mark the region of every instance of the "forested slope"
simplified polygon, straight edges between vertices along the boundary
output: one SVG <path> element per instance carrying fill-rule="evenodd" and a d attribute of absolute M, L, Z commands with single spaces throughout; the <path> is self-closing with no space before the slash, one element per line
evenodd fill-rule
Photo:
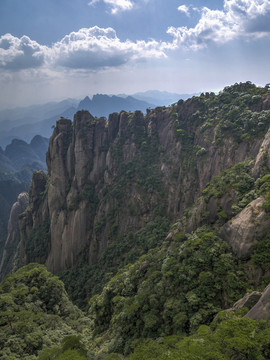
<path fill-rule="evenodd" d="M 30 189 L 29 207 L 21 219 L 21 241 L 17 257 L 21 265 L 34 261 L 44 263 L 52 272 L 60 274 L 71 297 L 86 313 L 76 310 L 75 329 L 63 314 L 58 314 L 71 330 L 29 352 L 29 359 L 62 359 L 65 351 L 75 351 L 78 359 L 265 359 L 269 358 L 270 291 L 267 286 L 270 281 L 270 131 L 270 96 L 268 87 L 259 88 L 249 82 L 225 88 L 220 94 L 205 94 L 176 104 L 168 108 L 158 108 L 149 112 L 144 116 L 140 112 L 113 114 L 106 123 L 104 119 L 95 119 L 87 112 L 78 112 L 73 123 L 67 119 L 59 119 L 51 139 L 47 156 L 48 174 L 35 172 Z M 20 336 L 20 329 L 16 334 L 16 316 L 2 323 L 2 331 L 13 331 L 13 336 Z M 25 283 L 29 269 L 34 272 L 36 266 L 32 264 L 7 278 L 12 283 L 22 271 L 21 281 Z M 52 290 L 45 288 L 46 297 L 57 286 L 66 300 L 62 283 L 53 276 Z M 30 304 L 22 303 L 23 308 L 32 308 L 31 293 L 40 291 L 28 289 L 25 295 Z M 16 312 L 12 301 L 3 303 L 4 311 Z M 13 288 L 5 285 L 0 295 L 9 298 Z M 41 310 L 54 314 L 55 308 L 48 308 L 44 305 Z M 70 334 L 82 337 L 64 340 Z M 245 298 L 232 308 L 233 304 L 246 294 Z"/>

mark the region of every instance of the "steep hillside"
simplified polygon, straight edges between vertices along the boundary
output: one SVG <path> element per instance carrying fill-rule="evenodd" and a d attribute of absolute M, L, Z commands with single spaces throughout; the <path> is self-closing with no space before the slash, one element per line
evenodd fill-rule
<path fill-rule="evenodd" d="M 13 175 L 4 171 L 0 171 L 0 229 L 0 254 L 2 259 L 2 253 L 7 234 L 7 227 L 9 218 L 9 214 L 12 206 L 17 199 L 18 194 L 22 192 L 27 191 L 27 185 L 21 182 Z"/>
<path fill-rule="evenodd" d="M 62 282 L 57 278 L 48 272 L 44 266 L 36 264 L 30 264 L 14 274 L 7 276 L 4 281 L 0 284 L 0 311 L 1 315 L 0 326 L 0 358 L 4 360 L 17 359 L 31 360 L 36 359 L 38 354 L 42 348 L 50 347 L 51 348 L 59 345 L 64 338 L 69 339 L 80 334 L 89 322 L 88 320 L 83 318 L 81 311 L 72 304 L 68 298 Z"/>
<path fill-rule="evenodd" d="M 218 95 L 206 93 L 178 103 L 170 107 L 157 108 L 144 115 L 140 112 L 113 114 L 107 120 L 93 118 L 86 110 L 76 113 L 73 123 L 65 118 L 58 120 L 51 139 L 47 156 L 48 176 L 39 172 L 33 178 L 30 193 L 30 205 L 21 222 L 20 265 L 35 261 L 45 263 L 48 269 L 55 273 L 61 272 L 74 298 L 83 298 L 100 290 L 111 275 L 118 267 L 134 261 L 141 255 L 162 242 L 168 229 L 169 223 L 181 217 L 184 231 L 191 231 L 204 224 L 223 224 L 255 198 L 255 193 L 244 200 L 242 195 L 252 188 L 256 179 L 268 170 L 268 129 L 270 122 L 270 97 L 268 87 L 258 88 L 249 82 L 226 88 Z M 224 170 L 232 167 L 240 162 L 244 162 L 236 172 L 243 173 L 239 186 L 230 183 L 220 187 L 226 192 L 212 197 L 211 188 L 207 184 Z M 195 211 L 196 217 L 190 217 L 188 211 L 198 200 L 201 205 L 200 211 Z M 256 160 L 255 166 L 251 161 Z"/>
<path fill-rule="evenodd" d="M 18 246 L 20 240 L 19 223 L 19 219 L 22 214 L 26 209 L 28 205 L 29 198 L 27 192 L 21 192 L 18 196 L 17 200 L 12 206 L 9 217 L 7 231 L 7 235 L 5 239 L 3 235 L 3 252 L 1 257 L 0 268 L 0 281 L 8 274 L 13 270 L 17 246 Z M 6 229 L 4 229 L 4 235 L 6 235 Z"/>
<path fill-rule="evenodd" d="M 270 219 L 270 99 L 268 87 L 258 88 L 249 82 L 226 88 L 219 95 L 207 94 L 177 103 L 169 108 L 157 108 L 143 116 L 141 112 L 112 114 L 107 122 L 103 119 L 95 119 L 86 111 L 77 112 L 73 123 L 67 119 L 60 119 L 54 130 L 47 155 L 48 175 L 41 171 L 35 172 L 29 191 L 29 207 L 20 218 L 21 240 L 16 258 L 21 265 L 33 261 L 43 263 L 55 273 L 59 272 L 69 293 L 77 304 L 85 308 L 90 297 L 86 317 L 76 309 L 71 323 L 61 312 L 59 322 L 42 343 L 44 323 L 37 327 L 36 314 L 47 312 L 58 311 L 65 297 L 61 283 L 53 276 L 45 290 L 43 278 L 51 278 L 41 265 L 30 264 L 4 280 L 0 293 L 0 305 L 4 315 L 0 330 L 22 345 L 17 347 L 11 342 L 2 342 L 4 354 L 20 356 L 25 352 L 30 359 L 64 359 L 70 357 L 81 359 L 200 359 L 244 359 L 268 359 L 269 355 L 270 243 L 269 237 Z M 31 324 L 36 346 L 30 348 L 17 323 L 25 309 L 30 309 Z M 53 343 L 54 334 L 59 334 L 59 327 L 67 329 L 65 323 L 69 329 Z M 33 286 L 28 285 L 33 275 L 39 279 Z M 76 337 L 70 338 L 62 338 L 71 333 Z"/>
<path fill-rule="evenodd" d="M 18 225 L 10 225 L 15 224 L 13 215 L 9 226 L 8 228 L 8 223 L 10 216 L 10 212 L 14 203 L 15 203 L 19 194 L 29 190 L 28 188 L 31 181 L 33 172 L 38 169 L 46 170 L 45 155 L 48 148 L 48 144 L 49 140 L 37 135 L 32 140 L 29 144 L 21 140 L 15 139 L 4 150 L 0 148 L 0 260 L 0 279 L 10 271 L 13 265 L 11 262 L 8 267 L 4 261 L 3 263 L 2 252 L 6 262 L 8 253 L 11 255 L 10 261 L 14 256 L 19 240 L 19 236 L 15 235 L 18 231 Z M 23 207 L 19 206 L 16 211 L 16 217 L 18 217 L 17 210 L 21 208 L 21 213 L 24 211 L 26 206 Z M 13 233 L 9 240 L 7 238 L 8 234 Z M 5 248 L 5 255 L 3 252 Z"/>

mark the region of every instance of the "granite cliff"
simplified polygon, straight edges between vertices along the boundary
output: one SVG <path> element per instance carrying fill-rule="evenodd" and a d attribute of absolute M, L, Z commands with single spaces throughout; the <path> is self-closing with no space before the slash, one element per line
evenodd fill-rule
<path fill-rule="evenodd" d="M 13 249 L 16 249 L 20 239 L 19 228 L 19 218 L 21 214 L 25 211 L 28 204 L 28 193 L 24 192 L 19 194 L 17 200 L 13 205 L 11 209 L 8 224 L 8 233 L 7 238 L 5 243 L 2 257 L 0 265 L 0 269 L 1 279 L 9 273 L 10 273 L 14 266 L 14 257 L 16 253 Z"/>
<path fill-rule="evenodd" d="M 96 119 L 87 111 L 78 111 L 73 121 L 61 117 L 57 122 L 51 138 L 47 155 L 48 175 L 36 173 L 33 178 L 30 190 L 30 206 L 21 221 L 21 245 L 20 250 L 21 264 L 42 260 L 50 271 L 57 273 L 73 266 L 83 257 L 89 265 L 96 263 L 105 249 L 120 235 L 136 232 L 158 216 L 163 216 L 172 221 L 182 217 L 187 209 L 200 200 L 202 192 L 215 176 L 241 162 L 255 158 L 256 163 L 249 165 L 257 178 L 263 166 L 259 164 L 268 160 L 268 129 L 270 117 L 270 98 L 267 89 L 260 90 L 249 83 L 227 88 L 220 95 L 204 94 L 178 103 L 170 107 L 157 108 L 144 115 L 138 111 L 131 113 L 124 112 L 111 114 L 107 122 L 104 118 Z M 220 211 L 226 209 L 226 217 L 233 217 L 231 209 L 237 193 L 233 192 L 224 194 L 222 203 L 211 196 L 210 202 L 198 212 L 196 207 L 197 220 L 189 223 L 188 229 L 193 230 L 204 221 L 214 223 Z M 225 227 L 227 234 L 237 222 L 233 220 L 232 225 Z M 248 132 L 252 122 L 256 122 L 256 126 Z M 44 237 L 36 236 L 33 246 L 33 232 Z M 40 251 L 30 251 L 32 246 Z"/>
<path fill-rule="evenodd" d="M 56 300 L 66 296 L 57 277 L 47 274 L 50 290 L 42 291 L 44 283 L 45 267 L 30 262 L 43 263 L 52 273 L 58 273 L 73 301 L 88 313 L 83 317 L 78 313 L 80 325 L 75 330 L 87 347 L 88 355 L 97 359 L 128 359 L 157 358 L 189 358 L 194 353 L 199 358 L 224 359 L 269 358 L 270 192 L 270 101 L 269 86 L 259 88 L 249 82 L 232 85 L 217 95 L 207 93 L 170 106 L 149 110 L 144 116 L 140 111 L 113 113 L 108 120 L 95 118 L 86 111 L 78 111 L 73 121 L 63 118 L 57 121 L 51 138 L 47 155 L 48 174 L 38 170 L 34 173 L 29 192 L 29 205 L 20 217 L 20 243 L 15 257 L 17 266 L 27 265 L 4 280 L 1 291 L 5 319 L 2 323 L 2 332 L 20 337 L 16 304 L 18 295 L 22 305 L 20 317 L 25 317 L 24 307 L 36 315 L 36 295 L 41 296 L 49 310 L 60 311 Z M 35 317 L 32 333 L 41 339 L 29 356 L 43 348 L 40 357 L 65 351 L 57 348 L 45 349 L 39 327 L 40 319 Z M 64 333 L 58 331 L 60 325 L 56 325 L 59 342 Z M 29 291 L 22 283 L 29 285 L 33 279 L 33 287 Z M 10 307 L 15 314 L 10 323 Z M 53 344 L 46 337 L 47 347 Z M 10 351 L 8 343 L 5 352 Z"/>

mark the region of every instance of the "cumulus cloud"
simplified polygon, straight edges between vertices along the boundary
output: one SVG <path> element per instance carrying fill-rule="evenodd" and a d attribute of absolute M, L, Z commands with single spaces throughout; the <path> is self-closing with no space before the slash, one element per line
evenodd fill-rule
<path fill-rule="evenodd" d="M 189 11 L 189 7 L 185 5 L 181 5 L 178 7 L 178 11 L 182 12 L 186 14 L 188 17 L 190 15 Z"/>
<path fill-rule="evenodd" d="M 154 40 L 146 41 L 121 41 L 113 28 L 101 28 L 97 26 L 89 28 L 83 28 L 76 32 L 70 33 L 50 47 L 43 46 L 25 36 L 18 38 L 8 34 L 0 37 L 0 68 L 12 71 L 41 67 L 43 64 L 47 69 L 51 68 L 62 67 L 69 69 L 79 69 L 94 70 L 111 67 L 118 67 L 129 62 L 143 60 L 153 58 L 162 58 L 166 57 L 165 48 L 161 43 Z"/>
<path fill-rule="evenodd" d="M 0 36 L 0 68 L 12 71 L 43 67 L 47 69 L 60 69 L 58 68 L 95 70 L 116 67 L 133 62 L 148 59 L 165 58 L 167 50 L 175 50 L 181 47 L 185 47 L 189 49 L 200 49 L 211 43 L 223 44 L 232 40 L 242 38 L 250 40 L 270 35 L 270 0 L 224 0 L 223 10 L 212 10 L 206 7 L 202 7 L 199 22 L 193 27 L 171 27 L 166 31 L 174 38 L 169 42 L 162 42 L 154 40 L 144 41 L 120 40 L 113 28 L 101 28 L 97 26 L 88 28 L 83 28 L 76 32 L 72 32 L 50 47 L 43 46 L 25 36 L 18 38 L 8 34 Z M 121 6 L 123 10 L 127 0 L 103 0 Z M 181 4 L 179 11 L 185 12 L 189 10 L 197 10 L 192 7 L 188 8 Z"/>
<path fill-rule="evenodd" d="M 122 11 L 131 10 L 133 7 L 133 2 L 132 2 L 129 0 L 102 0 L 105 4 L 107 4 L 109 5 L 111 9 L 111 13 L 114 14 L 119 13 L 117 12 Z M 90 5 L 90 6 L 95 4 L 101 0 L 92 0 L 87 4 Z"/>
<path fill-rule="evenodd" d="M 29 37 L 23 36 L 20 38 L 15 37 L 10 34 L 6 34 L 0 37 L 0 67 L 9 70 L 18 70 L 38 67 L 44 64 L 45 59 L 45 55 L 47 48 L 30 39 Z"/>
<path fill-rule="evenodd" d="M 194 28 L 180 27 L 170 27 L 167 32 L 174 37 L 174 44 L 178 43 L 178 46 L 184 46 L 189 48 L 198 49 L 205 47 L 211 42 L 222 44 L 234 39 L 243 38 L 250 40 L 265 36 L 269 36 L 270 32 L 270 0 L 224 0 L 223 10 L 212 10 L 206 7 L 201 8 L 201 18 Z"/>
<path fill-rule="evenodd" d="M 85 28 L 81 29 L 77 32 L 73 32 L 66 36 L 60 41 L 54 44 L 51 50 L 51 61 L 58 65 L 69 68 L 78 69 L 96 69 L 110 67 L 116 67 L 124 64 L 130 61 L 134 61 L 142 59 L 153 58 L 158 58 L 166 56 L 159 43 L 153 40 L 148 42 L 142 41 L 138 41 L 134 42 L 127 40 L 123 42 L 118 38 L 114 29 L 110 28 L 100 28 L 96 26 L 91 28 Z"/>

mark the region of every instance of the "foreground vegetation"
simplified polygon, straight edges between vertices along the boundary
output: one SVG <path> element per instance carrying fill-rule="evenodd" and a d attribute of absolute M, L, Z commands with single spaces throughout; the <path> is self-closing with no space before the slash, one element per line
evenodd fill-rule
<path fill-rule="evenodd" d="M 184 322 L 188 322 L 189 313 L 179 312 L 177 304 L 183 307 L 192 313 L 198 309 L 200 314 L 213 312 L 213 304 L 205 302 L 200 306 L 203 295 L 198 300 L 198 294 L 189 292 L 182 306 L 179 299 L 167 298 L 160 313 L 161 331 L 160 324 L 153 325 L 158 321 L 156 305 L 160 302 L 155 294 L 144 293 L 145 298 L 141 299 L 144 311 L 140 316 L 139 300 L 138 296 L 131 297 L 130 285 L 126 276 L 120 275 L 112 280 L 115 286 L 118 281 L 118 291 L 121 286 L 119 277 L 125 279 L 126 285 L 126 292 L 130 292 L 125 304 L 122 287 L 122 304 L 120 299 L 114 299 L 115 306 L 119 301 L 119 306 L 112 322 L 114 327 L 112 336 L 108 334 L 102 339 L 97 337 L 92 327 L 94 323 L 68 300 L 62 281 L 48 272 L 43 265 L 29 264 L 8 277 L 1 283 L 0 292 L 0 309 L 1 313 L 0 336 L 0 357 L 4 360 L 14 360 L 18 359 L 33 360 L 84 360 L 88 359 L 103 360 L 121 360 L 125 359 L 134 360 L 172 360 L 176 359 L 185 360 L 226 360 L 235 359 L 239 360 L 252 359 L 261 360 L 270 358 L 270 326 L 268 322 L 251 320 L 243 317 L 247 311 L 246 307 L 236 311 L 220 311 L 211 323 L 205 318 L 208 325 L 200 325 L 196 331 L 191 331 L 193 335 L 186 335 L 182 328 Z M 130 337 L 129 355 L 123 355 L 119 346 L 116 350 L 105 349 L 104 345 L 110 340 L 119 343 L 117 336 L 117 330 L 126 340 Z M 132 331 L 142 325 L 144 320 L 144 329 L 142 333 L 132 337 Z M 210 296 L 210 281 L 207 287 L 201 284 L 200 289 Z M 172 325 L 174 335 L 167 336 Z M 197 311 L 192 323 L 195 329 L 194 319 L 199 316 Z M 97 353 L 97 339 L 101 343 Z M 168 281 L 168 292 L 173 290 Z M 138 316 L 134 315 L 136 306 Z M 161 289 L 161 285 L 156 284 L 157 288 Z M 90 311 L 90 318 L 95 314 Z M 201 272 L 200 279 L 205 275 Z M 154 289 L 153 285 L 148 292 Z"/>

